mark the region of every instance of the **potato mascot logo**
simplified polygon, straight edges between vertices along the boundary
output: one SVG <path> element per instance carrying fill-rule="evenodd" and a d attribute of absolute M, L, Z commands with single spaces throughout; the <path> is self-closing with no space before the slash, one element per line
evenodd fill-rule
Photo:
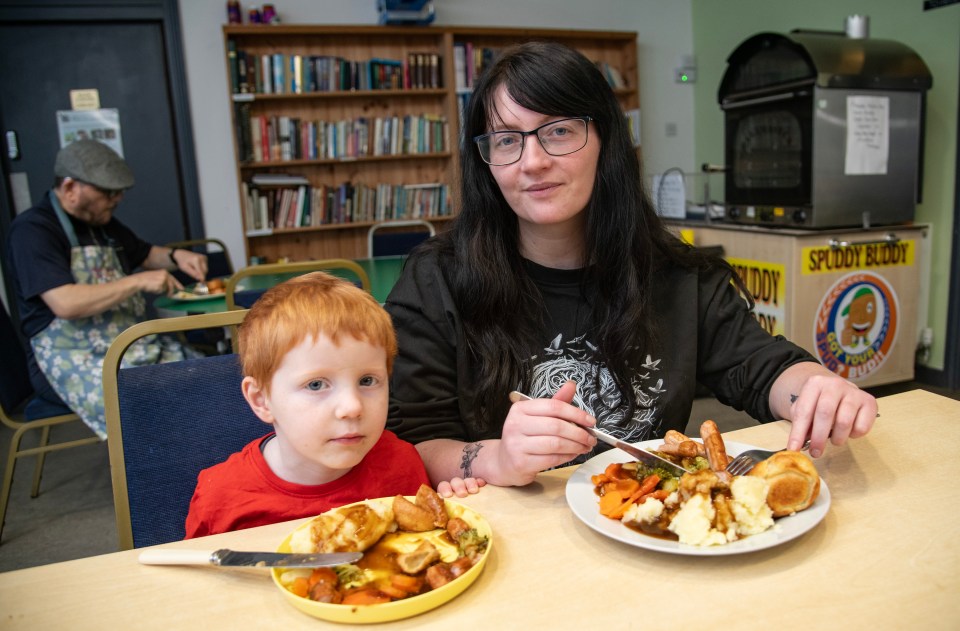
<path fill-rule="evenodd" d="M 814 321 L 814 339 L 820 360 L 828 368 L 839 375 L 852 380 L 862 379 L 879 368 L 888 356 L 895 341 L 899 308 L 896 295 L 882 277 L 871 273 L 857 272 L 839 279 L 823 298 Z"/>

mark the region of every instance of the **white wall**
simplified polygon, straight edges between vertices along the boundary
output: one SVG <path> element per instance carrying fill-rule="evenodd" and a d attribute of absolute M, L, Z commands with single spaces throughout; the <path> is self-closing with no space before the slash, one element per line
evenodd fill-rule
<path fill-rule="evenodd" d="M 641 131 L 645 169 L 648 174 L 676 167 L 692 171 L 694 158 L 693 101 L 692 86 L 674 84 L 673 71 L 679 57 L 693 52 L 690 0 L 593 0 L 586 2 L 567 0 L 435 0 L 437 24 L 637 31 L 640 81 Z M 202 209 L 207 235 L 225 240 L 238 267 L 245 261 L 240 215 L 239 191 L 235 168 L 227 81 L 221 25 L 226 22 L 225 3 L 221 0 L 181 0 L 180 7 L 190 106 L 196 152 Z M 284 23 L 377 24 L 376 0 L 286 0 L 275 4 Z M 676 136 L 667 137 L 668 124 L 676 128 Z M 241 2 L 245 12 L 253 3 Z"/>

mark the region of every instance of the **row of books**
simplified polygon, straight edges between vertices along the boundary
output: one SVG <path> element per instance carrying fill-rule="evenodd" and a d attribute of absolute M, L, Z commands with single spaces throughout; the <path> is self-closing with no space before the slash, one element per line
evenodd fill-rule
<path fill-rule="evenodd" d="M 500 49 L 495 48 L 474 46 L 473 42 L 456 42 L 453 47 L 454 57 L 455 85 L 457 91 L 463 91 L 472 90 L 481 73 L 492 64 Z"/>
<path fill-rule="evenodd" d="M 400 185 L 380 184 L 370 186 L 346 182 L 336 186 L 310 186 L 304 178 L 298 185 L 259 187 L 255 181 L 243 182 L 244 208 L 248 236 L 268 234 L 277 229 L 291 229 L 363 222 L 374 222 L 399 219 L 413 219 L 449 216 L 451 212 L 448 186 L 437 183 Z M 289 177 L 286 182 L 297 182 L 297 177 Z"/>
<path fill-rule="evenodd" d="M 442 84 L 442 59 L 439 54 L 427 52 L 409 52 L 404 59 L 375 58 L 359 61 L 326 55 L 274 54 L 258 54 L 236 49 L 235 43 L 231 39 L 228 43 L 228 60 L 230 68 L 231 86 L 233 94 L 299 94 L 303 93 L 360 90 L 440 88 Z"/>
<path fill-rule="evenodd" d="M 458 92 L 467 92 L 473 89 L 477 80 L 484 70 L 491 65 L 499 53 L 500 49 L 487 47 L 476 46 L 471 42 L 456 42 L 453 47 L 454 59 L 455 87 Z M 615 89 L 629 87 L 619 69 L 606 62 L 596 61 L 595 63 L 608 82 L 611 87 Z"/>
<path fill-rule="evenodd" d="M 372 156 L 407 155 L 445 152 L 449 150 L 449 127 L 445 116 L 435 114 L 377 117 L 360 117 L 335 121 L 303 120 L 297 117 L 250 115 L 249 104 L 239 104 L 237 119 L 238 144 L 241 162 L 265 162 L 289 160 L 323 160 L 354 159 Z"/>

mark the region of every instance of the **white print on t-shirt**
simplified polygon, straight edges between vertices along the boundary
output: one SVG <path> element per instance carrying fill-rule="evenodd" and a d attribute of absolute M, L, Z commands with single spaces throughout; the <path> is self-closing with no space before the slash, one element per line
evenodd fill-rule
<path fill-rule="evenodd" d="M 604 431 L 628 442 L 637 442 L 651 437 L 656 425 L 655 414 L 660 397 L 666 392 L 662 378 L 658 378 L 660 359 L 653 360 L 649 354 L 639 370 L 634 373 L 631 383 L 637 403 L 633 418 L 628 420 L 624 418 L 626 407 L 607 367 L 597 360 L 596 345 L 579 336 L 565 343 L 559 334 L 544 351 L 544 355 L 531 357 L 532 373 L 530 396 L 537 398 L 550 398 L 567 380 L 575 380 L 578 385 L 573 404 L 593 415 L 597 420 L 597 426 Z"/>

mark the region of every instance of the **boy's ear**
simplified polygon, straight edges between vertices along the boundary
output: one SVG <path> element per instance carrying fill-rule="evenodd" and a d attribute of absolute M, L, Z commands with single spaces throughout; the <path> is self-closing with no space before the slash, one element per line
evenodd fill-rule
<path fill-rule="evenodd" d="M 268 395 L 254 378 L 247 376 L 242 379 L 241 388 L 242 394 L 254 413 L 264 422 L 270 424 L 274 424 L 274 417 L 272 414 Z"/>

